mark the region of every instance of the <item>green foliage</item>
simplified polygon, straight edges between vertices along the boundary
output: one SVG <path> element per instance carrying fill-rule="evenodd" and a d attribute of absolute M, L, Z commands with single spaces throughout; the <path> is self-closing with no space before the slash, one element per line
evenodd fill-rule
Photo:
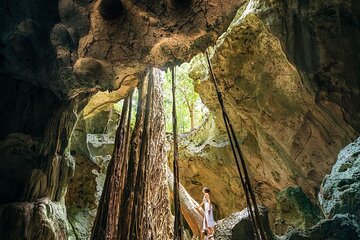
<path fill-rule="evenodd" d="M 180 66 L 175 68 L 176 88 L 176 104 L 177 112 L 178 128 L 180 133 L 191 131 L 191 117 L 193 117 L 193 123 L 195 128 L 200 125 L 203 119 L 202 118 L 206 112 L 208 112 L 207 108 L 203 105 L 198 94 L 194 90 L 193 81 L 188 75 L 190 68 L 190 63 L 185 63 Z M 172 84 L 171 73 L 170 69 L 165 73 L 164 86 L 164 106 L 165 114 L 166 132 L 172 132 Z"/>
<path fill-rule="evenodd" d="M 137 88 L 136 88 L 133 93 L 132 102 L 131 122 L 131 128 L 134 128 L 136 119 L 136 115 L 138 103 L 138 92 Z M 113 105 L 114 110 L 120 115 L 121 115 L 123 104 L 124 100 L 123 99 Z"/>
<path fill-rule="evenodd" d="M 177 111 L 178 129 L 179 133 L 184 133 L 192 130 L 191 118 L 193 118 L 193 128 L 195 128 L 201 124 L 205 115 L 209 111 L 202 103 L 198 94 L 194 90 L 193 80 L 188 75 L 190 68 L 190 63 L 185 63 L 175 69 L 176 77 L 176 103 Z M 164 112 L 165 116 L 166 132 L 172 132 L 172 85 L 171 72 L 170 69 L 165 72 L 164 77 L 163 89 L 164 91 Z M 136 114 L 138 99 L 138 92 L 136 88 L 133 95 L 132 106 L 132 114 L 131 127 L 133 128 L 135 124 Z M 120 100 L 118 103 L 114 104 L 114 110 L 120 114 L 123 106 L 123 100 Z"/>

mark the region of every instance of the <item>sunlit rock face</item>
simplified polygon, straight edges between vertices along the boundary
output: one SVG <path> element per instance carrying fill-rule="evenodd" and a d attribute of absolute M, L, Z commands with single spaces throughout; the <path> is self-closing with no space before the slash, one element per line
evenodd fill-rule
<path fill-rule="evenodd" d="M 180 136 L 179 141 L 179 163 L 180 179 L 181 183 L 193 198 L 201 204 L 203 196 L 202 189 L 205 187 L 209 187 L 211 191 L 211 200 L 214 207 L 214 216 L 216 220 L 224 218 L 232 213 L 237 209 L 242 209 L 246 207 L 244 196 L 238 181 L 239 180 L 235 164 L 229 157 L 232 154 L 230 145 L 226 135 L 220 132 L 216 126 L 213 117 L 208 117 L 206 121 L 197 129 L 189 133 Z M 171 150 L 169 153 L 169 166 L 172 166 L 173 155 Z"/>
<path fill-rule="evenodd" d="M 299 185 L 311 199 L 315 200 L 323 177 L 329 172 L 340 149 L 356 137 L 359 129 L 358 124 L 359 108 L 357 104 L 359 95 L 359 83 L 358 70 L 355 66 L 346 64 L 351 57 L 355 63 L 358 56 L 343 58 L 348 52 L 359 52 L 359 41 L 350 35 L 343 34 L 342 39 L 335 37 L 333 26 L 341 26 L 357 35 L 359 31 L 356 26 L 344 21 L 357 21 L 359 13 L 356 8 L 343 7 L 334 1 L 301 4 L 294 1 L 288 4 L 278 1 L 250 1 L 249 5 L 237 17 L 228 30 L 218 41 L 210 53 L 210 61 L 224 98 L 225 106 L 238 135 L 248 166 L 259 201 L 267 206 L 272 206 L 275 202 L 275 195 L 279 190 L 292 185 Z M 192 61 L 192 70 L 190 75 L 194 80 L 196 89 L 204 103 L 216 117 L 218 126 L 223 129 L 221 111 L 207 67 L 205 56 L 199 56 Z M 307 31 L 297 31 L 298 22 L 290 22 L 288 14 L 307 26 Z M 340 9 L 339 17 L 329 14 L 330 9 Z M 301 12 L 296 14 L 292 4 L 301 6 Z M 301 41 L 310 37 L 314 39 L 314 44 Z M 338 47 L 339 41 L 343 43 L 343 48 Z M 317 50 L 314 54 L 310 46 Z M 320 26 L 327 27 L 324 31 Z M 286 29 L 285 23 L 290 25 Z"/>
<path fill-rule="evenodd" d="M 343 118 L 347 123 L 359 131 L 360 127 L 359 105 L 355 103 L 360 101 L 359 88 L 360 69 L 358 68 L 360 45 L 360 41 L 359 37 L 360 33 L 358 26 L 360 18 L 360 7 L 357 1 L 351 0 L 337 1 L 333 0 L 317 1 L 298 1 L 259 1 L 255 4 L 260 17 L 275 36 L 278 37 L 285 52 L 290 62 L 295 65 L 307 89 L 314 94 L 315 101 L 320 108 L 332 115 L 336 112 L 334 108 L 338 108 L 337 105 L 341 107 Z"/>

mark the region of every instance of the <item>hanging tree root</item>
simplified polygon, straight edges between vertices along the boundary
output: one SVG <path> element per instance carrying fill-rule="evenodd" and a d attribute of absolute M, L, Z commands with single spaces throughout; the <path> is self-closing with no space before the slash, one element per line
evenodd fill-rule
<path fill-rule="evenodd" d="M 172 79 L 172 97 L 173 103 L 172 107 L 173 107 L 172 111 L 173 121 L 173 138 L 174 148 L 173 146 L 174 152 L 173 167 L 174 171 L 173 186 L 174 213 L 175 217 L 174 228 L 174 240 L 183 240 L 182 227 L 181 210 L 179 192 L 179 172 L 178 157 L 179 159 L 178 152 L 177 127 L 176 101 L 176 88 L 175 75 L 175 71 L 174 66 L 172 69 L 171 67 Z"/>
<path fill-rule="evenodd" d="M 224 123 L 226 127 L 227 132 L 233 153 L 237 168 L 245 195 L 246 200 L 250 217 L 252 221 L 254 228 L 254 233 L 257 239 L 262 240 L 267 240 L 264 230 L 260 217 L 260 214 L 256 200 L 255 194 L 252 188 L 245 160 L 241 150 L 234 130 L 227 113 L 223 100 L 222 94 L 219 89 L 217 81 L 213 72 L 208 52 L 206 50 L 206 56 L 210 74 L 212 81 L 213 81 L 219 103 L 221 107 Z"/>

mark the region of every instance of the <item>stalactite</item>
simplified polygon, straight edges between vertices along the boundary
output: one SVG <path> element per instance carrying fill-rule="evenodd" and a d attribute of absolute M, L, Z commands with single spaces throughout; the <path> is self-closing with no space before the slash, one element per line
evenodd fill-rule
<path fill-rule="evenodd" d="M 79 97 L 66 102 L 68 103 L 56 111 L 50 120 L 46 128 L 44 136 L 44 140 L 40 150 L 40 154 L 42 158 L 41 168 L 33 170 L 24 193 L 23 198 L 24 201 L 31 201 L 40 198 L 47 197 L 52 200 L 59 201 L 65 195 L 66 187 L 74 173 L 75 163 L 67 148 L 75 124 L 77 119 L 76 109 L 78 108 Z"/>

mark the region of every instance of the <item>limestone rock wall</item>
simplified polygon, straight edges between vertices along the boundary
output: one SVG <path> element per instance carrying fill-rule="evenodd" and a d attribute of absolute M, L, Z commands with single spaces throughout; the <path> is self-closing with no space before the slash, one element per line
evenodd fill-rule
<path fill-rule="evenodd" d="M 290 229 L 299 229 L 303 230 L 311 227 L 318 223 L 322 217 L 322 215 L 318 206 L 310 201 L 308 197 L 305 195 L 300 187 L 290 186 L 279 192 L 276 197 L 277 202 L 276 213 L 276 221 L 274 224 L 274 233 L 278 235 L 283 235 Z"/>
<path fill-rule="evenodd" d="M 193 198 L 201 204 L 203 196 L 202 189 L 205 187 L 209 187 L 211 191 L 211 200 L 214 207 L 214 216 L 216 220 L 224 218 L 232 213 L 237 209 L 242 209 L 246 207 L 246 202 L 243 200 L 244 196 L 238 181 L 239 181 L 235 164 L 229 157 L 232 154 L 230 144 L 226 135 L 220 132 L 216 125 L 213 117 L 209 116 L 199 128 L 189 133 L 180 136 L 179 141 L 179 163 L 180 179 L 181 183 Z M 172 166 L 172 151 L 169 151 L 169 166 Z"/>
<path fill-rule="evenodd" d="M 357 140 L 342 149 L 334 166 L 330 174 L 326 176 L 321 186 L 321 190 L 319 194 L 319 199 L 324 215 L 329 218 L 333 217 L 336 214 L 352 214 L 359 218 L 360 216 L 360 212 L 359 208 L 360 202 L 359 190 L 360 186 L 359 184 L 360 170 L 359 166 L 360 160 L 360 137 Z"/>
<path fill-rule="evenodd" d="M 337 1 L 333 0 L 317 1 L 307 1 L 293 0 L 288 2 L 278 1 L 258 1 L 255 5 L 260 18 L 271 31 L 280 41 L 284 51 L 290 61 L 297 69 L 307 89 L 314 94 L 315 101 L 320 108 L 336 119 L 340 117 L 335 115 L 337 106 L 341 107 L 342 118 L 351 126 L 358 131 L 360 126 L 359 106 L 353 103 L 359 102 L 359 85 L 360 71 L 357 65 L 359 58 L 360 45 L 359 34 L 360 6 L 356 1 L 352 0 Z"/>
<path fill-rule="evenodd" d="M 68 223 L 64 203 L 55 203 L 46 198 L 43 198 L 31 203 L 27 202 L 22 202 L 4 205 L 0 206 L 0 238 L 9 240 L 28 239 L 34 240 L 36 239 L 59 240 L 68 240 L 68 232 L 72 230 Z"/>
<path fill-rule="evenodd" d="M 275 236 L 275 239 L 288 240 L 341 239 L 360 239 L 359 209 L 359 187 L 358 180 L 360 144 L 359 138 L 340 151 L 338 158 L 330 174 L 326 176 L 321 186 L 321 190 L 319 194 L 319 204 L 323 213 L 325 218 L 319 221 L 319 209 L 314 208 L 311 203 L 302 192 L 299 187 L 289 187 L 279 193 L 277 197 L 279 201 L 278 208 L 278 216 L 284 219 L 283 226 L 275 226 L 274 236 L 267 221 L 267 215 L 263 215 L 265 228 L 270 235 L 269 239 Z M 224 219 L 218 221 L 215 234 L 217 239 L 234 239 L 251 238 L 252 232 L 247 232 L 251 227 L 246 218 L 247 210 L 245 209 L 241 212 L 236 212 Z M 281 229 L 281 227 L 289 227 L 286 229 Z"/>
<path fill-rule="evenodd" d="M 295 185 L 301 186 L 309 197 L 315 201 L 322 179 L 330 170 L 335 161 L 335 157 L 340 149 L 355 138 L 359 131 L 358 124 L 359 111 L 358 106 L 359 79 L 355 65 L 346 63 L 353 58 L 351 54 L 344 58 L 347 52 L 358 52 L 360 44 L 355 37 L 360 32 L 357 27 L 359 13 L 353 2 L 326 1 L 321 3 L 297 1 L 249 1 L 230 26 L 228 31 L 220 37 L 215 46 L 210 51 L 210 60 L 224 97 L 225 104 L 242 146 L 259 201 L 269 207 L 275 203 L 275 193 L 288 186 Z M 190 77 L 194 80 L 195 88 L 204 103 L 215 116 L 217 126 L 224 130 L 221 114 L 213 85 L 209 77 L 206 60 L 203 55 L 193 59 Z M 344 28 L 344 33 L 340 39 L 338 30 L 328 29 L 335 24 L 336 28 Z M 301 31 L 296 27 L 307 26 L 306 31 Z M 306 42 L 311 35 L 313 42 Z M 352 30 L 352 35 L 346 34 Z"/>
<path fill-rule="evenodd" d="M 115 133 L 119 118 L 119 114 L 114 111 L 103 111 L 96 114 L 92 114 L 90 119 L 85 117 L 86 109 L 90 107 L 89 103 L 80 116 L 73 133 L 70 145 L 70 150 L 76 162 L 75 173 L 69 184 L 68 190 L 66 196 L 66 206 L 69 221 L 73 228 L 74 236 L 78 239 L 88 239 L 90 235 L 92 226 L 96 215 L 98 204 L 104 185 L 107 167 L 110 160 L 114 145 Z"/>

